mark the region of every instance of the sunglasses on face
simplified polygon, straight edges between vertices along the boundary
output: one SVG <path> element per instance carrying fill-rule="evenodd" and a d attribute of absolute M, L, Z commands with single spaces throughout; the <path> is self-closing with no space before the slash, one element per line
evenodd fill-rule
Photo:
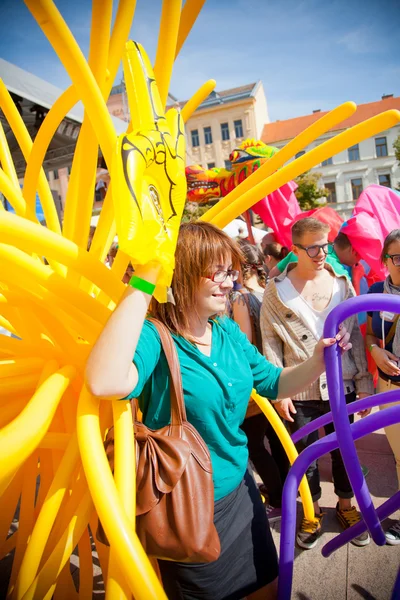
<path fill-rule="evenodd" d="M 224 282 L 227 278 L 229 276 L 232 282 L 236 281 L 237 280 L 239 275 L 239 271 L 237 270 L 219 270 L 210 275 L 206 276 L 207 278 L 212 280 L 213 282 L 220 283 Z"/>
<path fill-rule="evenodd" d="M 394 266 L 400 266 L 400 254 L 392 254 L 394 255 L 385 254 L 385 258 L 389 258 L 391 259 Z"/>
<path fill-rule="evenodd" d="M 295 244 L 293 245 L 305 251 L 310 258 L 315 258 L 319 255 L 321 250 L 322 250 L 325 255 L 325 256 L 332 253 L 333 251 L 333 245 L 329 243 L 325 243 L 327 244 L 317 245 L 313 245 L 305 247 L 300 244 Z"/>

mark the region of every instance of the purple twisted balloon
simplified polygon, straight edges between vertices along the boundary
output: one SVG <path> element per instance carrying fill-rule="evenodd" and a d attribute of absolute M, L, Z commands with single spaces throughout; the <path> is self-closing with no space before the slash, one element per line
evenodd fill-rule
<path fill-rule="evenodd" d="M 325 358 L 327 381 L 333 422 L 336 430 L 338 443 L 346 470 L 361 512 L 373 539 L 377 545 L 384 545 L 386 540 L 379 519 L 372 502 L 358 458 L 348 418 L 344 394 L 344 386 L 339 382 L 343 382 L 341 356 L 341 348 L 337 345 L 325 349 Z M 400 313 L 400 298 L 390 294 L 369 294 L 371 295 L 352 298 L 334 308 L 327 317 L 324 328 L 324 337 L 329 338 L 335 337 L 340 323 L 349 317 L 360 312 L 382 310 Z"/>
<path fill-rule="evenodd" d="M 292 466 L 284 484 L 282 502 L 282 515 L 280 549 L 280 560 L 278 594 L 279 600 L 290 600 L 292 584 L 296 525 L 296 505 L 297 491 L 301 480 L 310 464 L 314 461 L 338 447 L 337 432 L 328 435 L 318 440 L 302 451 Z M 400 422 L 400 404 L 372 414 L 365 418 L 350 425 L 353 439 L 356 440 L 377 430 Z M 329 554 L 361 533 L 367 527 L 362 523 L 358 523 L 340 534 L 326 545 L 325 554 Z M 385 502 L 378 510 L 383 519 L 390 515 L 400 507 L 400 492 L 397 492 L 393 497 Z"/>
<path fill-rule="evenodd" d="M 384 545 L 386 540 L 378 517 L 390 514 L 400 506 L 400 493 L 397 494 L 378 509 L 379 516 L 375 510 L 357 456 L 354 440 L 369 434 L 378 429 L 400 421 L 400 407 L 392 407 L 380 413 L 376 413 L 352 425 L 348 419 L 348 413 L 383 403 L 398 401 L 398 394 L 396 390 L 361 400 L 347 407 L 345 401 L 343 385 L 337 383 L 343 381 L 340 346 L 336 345 L 325 350 L 325 357 L 327 380 L 332 416 L 336 431 L 311 445 L 301 453 L 290 470 L 283 491 L 280 557 L 279 600 L 289 600 L 291 595 L 296 521 L 296 504 L 297 490 L 301 480 L 311 462 L 335 448 L 340 447 L 347 473 L 364 519 L 374 541 L 379 545 Z M 367 296 L 351 298 L 331 311 L 326 320 L 324 330 L 324 338 L 335 337 L 340 323 L 358 312 L 384 310 L 400 314 L 400 298 L 393 295 L 371 294 Z M 354 531 L 355 527 L 364 528 L 364 524 L 360 523 L 341 534 L 327 545 L 324 551 L 330 553 L 357 535 Z M 296 432 L 293 437 L 297 440 L 321 425 L 330 421 L 328 414 Z M 400 580 L 398 576 L 393 593 L 393 598 L 397 598 L 400 593 Z"/>

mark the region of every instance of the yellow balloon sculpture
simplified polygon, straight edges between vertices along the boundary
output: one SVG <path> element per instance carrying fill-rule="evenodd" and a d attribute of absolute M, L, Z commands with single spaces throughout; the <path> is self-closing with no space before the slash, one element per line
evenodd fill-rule
<path fill-rule="evenodd" d="M 155 293 L 159 301 L 165 301 L 174 270 L 174 251 L 186 195 L 184 124 L 216 85 L 213 79 L 203 84 L 181 111 L 165 108 L 173 65 L 205 1 L 187 0 L 182 10 L 182 0 L 164 0 L 154 72 L 143 48 L 134 42 L 126 42 L 136 7 L 134 0 L 120 0 L 112 29 L 112 0 L 94 0 L 88 63 L 52 0 L 24 0 L 72 79 L 72 86 L 62 94 L 49 111 L 33 142 L 4 84 L 0 80 L 0 105 L 27 162 L 22 193 L 3 131 L 0 127 L 0 191 L 15 209 L 15 215 L 0 209 L 0 324 L 15 336 L 0 336 L 0 560 L 15 549 L 7 599 L 91 599 L 93 591 L 92 546 L 95 542 L 108 599 L 165 600 L 163 588 L 135 533 L 135 459 L 130 402 L 99 402 L 86 391 L 83 379 L 85 362 L 91 347 L 123 293 L 122 275 L 130 261 L 134 266 L 155 263 L 161 265 L 161 276 Z M 356 111 L 350 101 L 330 112 L 306 130 L 202 217 L 222 227 L 261 198 L 333 154 L 399 122 L 400 113 L 390 110 L 342 133 L 283 167 L 298 151 Z M 42 165 L 49 144 L 60 122 L 79 99 L 84 103 L 85 114 L 75 152 L 67 196 L 64 221 L 61 228 Z M 122 57 L 132 120 L 125 134 L 117 139 L 106 103 Z M 89 253 L 87 249 L 99 146 L 110 169 L 112 178 Z M 292 463 L 296 456 L 294 446 L 268 401 L 254 396 L 280 436 Z M 115 470 L 112 476 L 103 448 L 104 433 L 114 422 L 115 430 Z M 71 577 L 69 563 L 76 545 L 79 553 L 80 569 L 78 592 Z M 110 271 L 103 262 L 116 232 L 119 238 L 119 251 Z M 312 500 L 305 480 L 300 488 L 307 519 L 314 518 Z M 99 515 L 110 543 L 110 550 L 94 540 Z M 48 227 L 38 224 L 34 211 L 36 191 L 40 196 Z M 19 529 L 8 535 L 19 500 Z"/>

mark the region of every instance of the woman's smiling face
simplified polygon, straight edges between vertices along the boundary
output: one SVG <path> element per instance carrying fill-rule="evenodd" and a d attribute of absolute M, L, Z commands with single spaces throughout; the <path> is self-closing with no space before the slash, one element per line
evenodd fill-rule
<path fill-rule="evenodd" d="M 232 265 L 232 258 L 230 258 L 221 259 L 214 263 L 207 274 L 201 278 L 196 297 L 196 311 L 201 318 L 209 318 L 215 314 L 223 312 L 225 309 L 228 296 L 233 287 L 232 277 L 235 278 L 234 274 L 228 274 L 225 280 L 221 282 L 217 282 L 212 279 L 218 271 L 226 272 L 231 272 L 233 268 Z"/>

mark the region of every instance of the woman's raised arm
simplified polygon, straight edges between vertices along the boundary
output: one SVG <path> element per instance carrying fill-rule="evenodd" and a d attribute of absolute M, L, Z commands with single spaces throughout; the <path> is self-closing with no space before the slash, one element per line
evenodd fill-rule
<path fill-rule="evenodd" d="M 122 398 L 129 394 L 136 386 L 138 379 L 136 367 L 132 362 L 146 315 L 152 296 L 129 285 L 119 304 L 113 312 L 96 342 L 88 358 L 86 369 L 86 384 L 89 391 L 95 396 L 116 399 Z M 154 285 L 158 279 L 159 266 L 155 266 L 136 270 L 135 275 Z"/>

